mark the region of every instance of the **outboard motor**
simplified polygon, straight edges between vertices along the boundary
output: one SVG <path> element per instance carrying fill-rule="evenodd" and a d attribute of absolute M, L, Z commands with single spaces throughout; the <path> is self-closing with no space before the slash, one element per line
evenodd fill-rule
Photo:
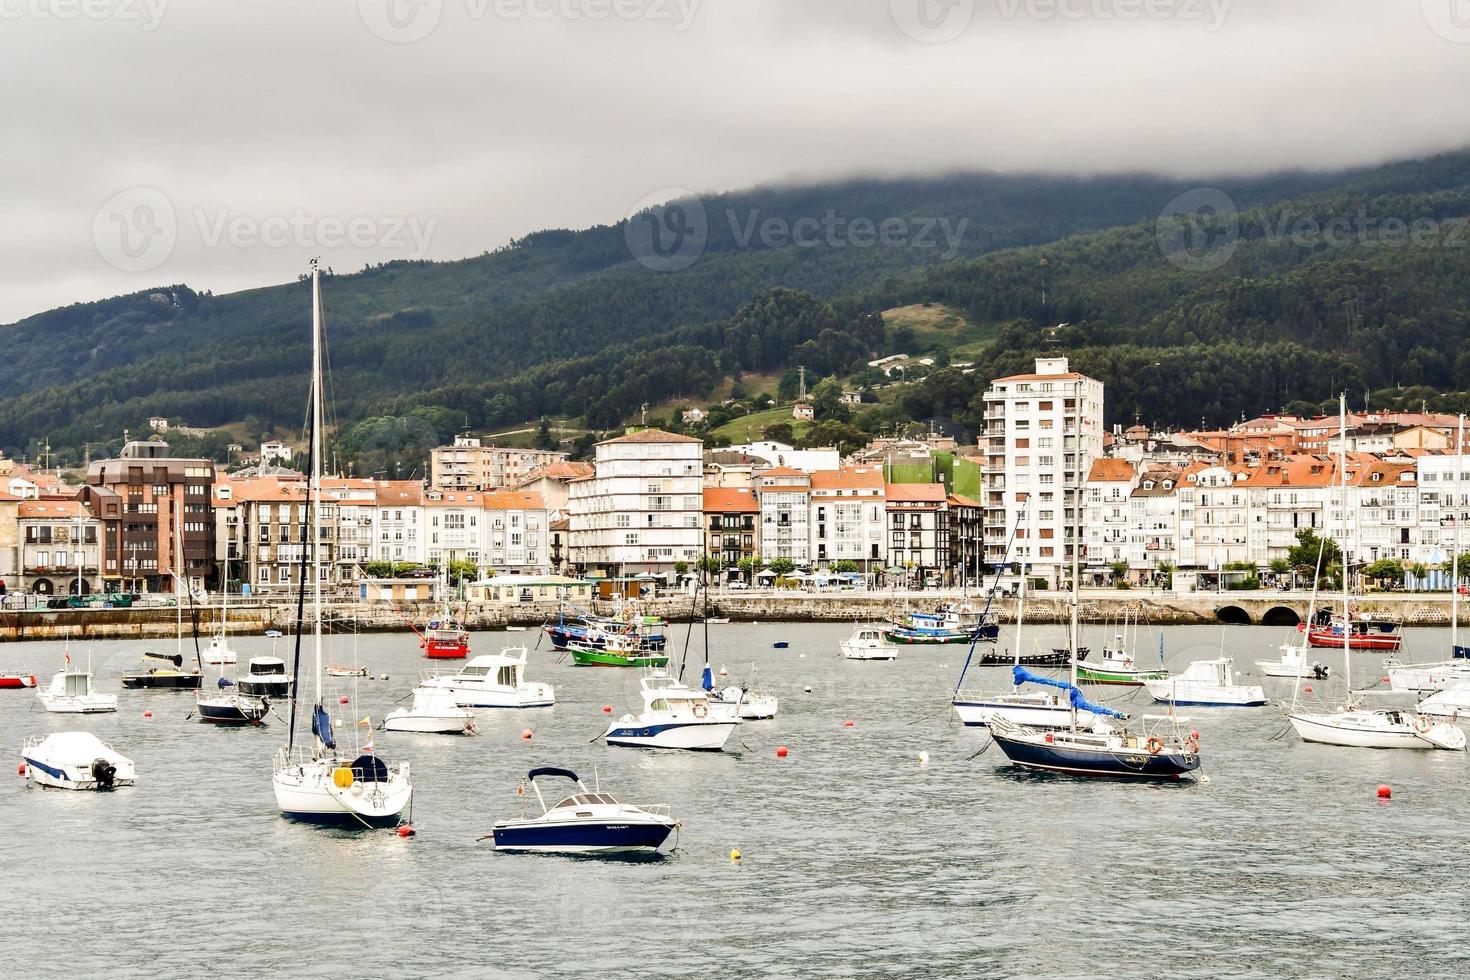
<path fill-rule="evenodd" d="M 92 763 L 91 774 L 99 789 L 110 789 L 114 786 L 116 775 L 116 767 L 105 758 L 98 758 Z"/>
<path fill-rule="evenodd" d="M 1326 679 L 1330 673 L 1330 668 L 1318 662 L 1314 662 L 1312 666 L 1313 675 L 1317 679 Z"/>

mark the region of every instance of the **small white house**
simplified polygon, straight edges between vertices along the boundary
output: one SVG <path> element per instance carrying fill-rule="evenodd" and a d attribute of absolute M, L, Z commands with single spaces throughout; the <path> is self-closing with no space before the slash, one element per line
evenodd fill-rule
<path fill-rule="evenodd" d="M 683 411 L 681 417 L 684 424 L 696 424 L 703 421 L 707 418 L 707 414 L 703 409 L 697 408 L 687 409 Z"/>
<path fill-rule="evenodd" d="M 167 418 L 154 416 L 148 419 L 148 424 L 151 430 L 162 433 L 167 431 L 169 427 L 169 422 Z"/>
<path fill-rule="evenodd" d="M 260 449 L 261 463 L 287 463 L 293 459 L 294 451 L 290 446 L 278 441 L 273 440 L 262 442 Z"/>
<path fill-rule="evenodd" d="M 814 409 L 812 405 L 803 403 L 797 403 L 793 408 L 792 414 L 794 419 L 810 421 L 814 419 Z"/>

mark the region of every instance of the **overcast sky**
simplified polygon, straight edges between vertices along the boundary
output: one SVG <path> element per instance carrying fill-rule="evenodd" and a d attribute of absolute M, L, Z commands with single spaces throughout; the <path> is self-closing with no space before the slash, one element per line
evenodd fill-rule
<path fill-rule="evenodd" d="M 1145 168 L 1190 175 L 1368 163 L 1470 144 L 1470 5 L 1461 0 L 248 0 L 0 0 L 0 323 L 58 306 L 177 281 L 220 292 L 292 279 L 315 254 L 340 271 L 406 255 L 445 259 L 474 255 L 533 229 L 615 221 L 648 196 L 835 175 L 970 169 L 1096 171 Z"/>

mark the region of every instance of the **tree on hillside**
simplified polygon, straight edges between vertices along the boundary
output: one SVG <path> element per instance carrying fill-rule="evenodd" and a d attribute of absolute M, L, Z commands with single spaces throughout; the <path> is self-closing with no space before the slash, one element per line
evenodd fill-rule
<path fill-rule="evenodd" d="M 544 414 L 539 420 L 536 435 L 535 445 L 537 449 L 549 450 L 556 449 L 557 441 L 552 431 L 550 420 Z"/>
<path fill-rule="evenodd" d="M 767 425 L 764 429 L 762 434 L 764 439 L 791 445 L 795 441 L 792 424 L 784 421 Z"/>
<path fill-rule="evenodd" d="M 851 415 L 848 406 L 842 401 L 843 389 L 842 383 L 834 377 L 828 377 L 819 382 L 812 391 L 812 403 L 817 421 L 830 421 L 849 422 Z"/>

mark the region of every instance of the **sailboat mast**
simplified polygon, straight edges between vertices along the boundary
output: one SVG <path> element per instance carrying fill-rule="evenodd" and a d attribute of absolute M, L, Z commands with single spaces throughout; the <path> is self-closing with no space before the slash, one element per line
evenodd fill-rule
<path fill-rule="evenodd" d="M 1077 682 L 1077 663 L 1079 648 L 1079 616 L 1080 556 L 1082 523 L 1082 507 L 1083 469 L 1086 465 L 1081 428 L 1082 414 L 1082 399 L 1081 382 L 1074 382 L 1074 416 L 1076 445 L 1077 449 L 1072 490 L 1074 508 L 1071 550 L 1072 554 L 1069 641 L 1071 651 L 1070 664 L 1070 681 L 1075 688 Z M 1076 726 L 1076 706 L 1071 711 L 1072 725 Z M 1126 609 L 1124 628 L 1126 636 Z"/>
<path fill-rule="evenodd" d="M 1465 415 L 1461 413 L 1458 417 L 1454 490 L 1451 497 L 1451 504 L 1453 508 L 1453 540 L 1451 557 L 1452 577 L 1451 658 L 1457 656 L 1458 646 L 1458 604 L 1459 589 L 1458 560 L 1460 549 L 1460 519 L 1462 515 L 1464 431 Z"/>
<path fill-rule="evenodd" d="M 1347 701 L 1350 707 L 1352 700 L 1351 669 L 1351 652 L 1350 648 L 1351 634 L 1349 587 L 1350 561 L 1350 544 L 1347 533 L 1348 516 L 1345 394 L 1340 395 L 1339 478 L 1341 496 L 1343 536 L 1342 555 L 1342 579 L 1344 675 L 1347 687 Z"/>
<path fill-rule="evenodd" d="M 312 408 L 311 445 L 312 471 L 310 475 L 307 506 L 311 516 L 308 547 L 312 559 L 309 566 L 313 581 L 313 609 L 314 694 L 317 705 L 322 699 L 322 595 L 319 565 L 320 528 L 321 444 L 322 410 L 322 381 L 321 342 L 322 314 L 319 269 L 314 261 L 312 267 L 313 307 L 311 404 Z"/>
<path fill-rule="evenodd" d="M 182 560 L 182 539 L 179 527 L 180 522 L 175 520 L 175 548 L 176 558 L 174 564 L 174 579 L 176 606 L 176 653 L 180 658 L 180 666 L 182 663 L 182 609 L 184 601 L 183 583 L 177 567 Z"/>

